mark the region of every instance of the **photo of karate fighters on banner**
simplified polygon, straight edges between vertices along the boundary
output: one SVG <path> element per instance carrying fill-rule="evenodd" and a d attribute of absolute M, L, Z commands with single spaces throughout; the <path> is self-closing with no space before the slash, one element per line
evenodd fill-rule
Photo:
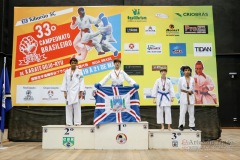
<path fill-rule="evenodd" d="M 115 57 L 119 56 L 118 55 L 118 50 L 110 43 L 117 43 L 112 34 L 113 30 L 112 26 L 108 19 L 104 14 L 105 13 L 100 13 L 98 17 L 96 18 L 86 14 L 84 9 L 85 8 L 82 7 L 78 8 L 78 15 L 72 17 L 72 21 L 70 27 L 73 30 L 77 28 L 79 29 L 79 33 L 76 36 L 73 43 L 75 50 L 78 53 L 72 56 L 74 57 L 80 61 L 85 60 L 89 51 L 93 48 L 96 50 L 98 55 L 103 55 L 107 52 L 112 52 Z M 97 29 L 96 33 L 93 31 L 92 25 L 94 25 Z"/>

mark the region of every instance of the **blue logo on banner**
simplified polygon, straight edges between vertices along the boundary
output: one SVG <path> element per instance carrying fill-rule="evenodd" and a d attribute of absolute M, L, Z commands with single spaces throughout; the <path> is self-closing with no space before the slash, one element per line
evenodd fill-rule
<path fill-rule="evenodd" d="M 169 46 L 170 50 L 170 56 L 186 56 L 186 44 L 184 43 L 170 43 L 170 48 Z"/>

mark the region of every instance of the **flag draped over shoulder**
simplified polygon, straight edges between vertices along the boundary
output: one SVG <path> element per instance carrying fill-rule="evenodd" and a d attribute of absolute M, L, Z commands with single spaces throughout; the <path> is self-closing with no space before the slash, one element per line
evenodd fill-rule
<path fill-rule="evenodd" d="M 5 116 L 5 112 L 9 111 L 12 107 L 11 99 L 7 97 L 9 96 L 7 95 L 10 95 L 10 90 L 9 79 L 7 69 L 3 69 L 2 72 L 0 82 L 0 87 L 1 93 L 0 92 L 1 98 L 0 105 L 1 103 L 0 116 L 0 129 L 3 133 L 4 132 Z M 5 79 L 3 78 L 5 77 Z M 5 73 L 5 76 L 4 75 Z"/>
<path fill-rule="evenodd" d="M 100 87 L 95 93 L 96 105 L 94 113 L 94 125 L 97 125 L 101 124 L 114 122 L 118 123 L 131 122 L 139 122 L 141 121 L 139 104 L 140 105 L 138 92 L 135 88 L 131 87 Z"/>

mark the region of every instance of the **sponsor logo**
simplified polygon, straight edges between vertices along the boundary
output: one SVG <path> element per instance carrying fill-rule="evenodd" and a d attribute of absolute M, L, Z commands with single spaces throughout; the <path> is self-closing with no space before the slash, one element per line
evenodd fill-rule
<path fill-rule="evenodd" d="M 34 100 L 33 96 L 32 95 L 31 96 L 32 92 L 31 90 L 26 90 L 25 94 L 27 95 L 24 97 L 25 102 L 26 101 L 30 101 Z"/>
<path fill-rule="evenodd" d="M 154 15 L 158 18 L 168 18 L 168 15 L 167 15 L 163 13 L 157 13 Z"/>
<path fill-rule="evenodd" d="M 53 95 L 54 97 L 54 91 L 52 90 L 48 90 L 47 92 L 48 98 L 42 98 L 42 100 L 58 100 L 58 98 L 54 98 Z"/>
<path fill-rule="evenodd" d="M 167 65 L 152 65 L 152 71 L 160 71 L 160 69 L 165 68 L 163 69 L 167 69 Z"/>
<path fill-rule="evenodd" d="M 175 28 L 176 27 L 172 24 L 170 24 L 168 29 L 166 29 L 166 36 L 179 36 L 179 29 Z"/>
<path fill-rule="evenodd" d="M 133 16 L 127 16 L 128 22 L 146 22 L 147 21 L 147 17 L 145 16 L 141 16 L 141 12 L 140 9 L 132 9 L 132 12 Z"/>
<path fill-rule="evenodd" d="M 184 25 L 184 34 L 208 34 L 208 26 L 206 25 Z"/>
<path fill-rule="evenodd" d="M 117 135 L 116 138 L 117 143 L 121 144 L 125 144 L 127 141 L 127 136 L 123 133 L 121 133 Z"/>
<path fill-rule="evenodd" d="M 156 26 L 145 26 L 145 34 L 156 34 Z"/>
<path fill-rule="evenodd" d="M 193 44 L 194 50 L 194 56 L 212 56 L 212 43 L 195 43 Z"/>
<path fill-rule="evenodd" d="M 22 24 L 27 24 L 28 23 L 37 21 L 46 19 L 52 17 L 56 16 L 56 11 L 54 11 L 44 14 L 39 15 L 26 18 L 21 19 Z"/>
<path fill-rule="evenodd" d="M 208 17 L 208 13 L 206 12 L 188 12 L 180 13 L 178 12 L 174 14 L 178 15 L 176 16 L 183 17 Z"/>
<path fill-rule="evenodd" d="M 124 46 L 124 52 L 127 53 L 139 53 L 139 44 L 137 43 L 125 43 Z"/>
<path fill-rule="evenodd" d="M 146 44 L 146 53 L 149 54 L 162 54 L 162 44 L 160 43 L 148 43 L 150 44 Z"/>
<path fill-rule="evenodd" d="M 170 56 L 186 56 L 186 44 L 184 43 L 170 43 Z"/>
<path fill-rule="evenodd" d="M 137 27 L 126 27 L 126 33 L 139 33 L 139 28 Z"/>
<path fill-rule="evenodd" d="M 72 147 L 73 145 L 74 147 L 74 137 L 63 137 L 63 146 L 67 147 L 68 148 Z"/>

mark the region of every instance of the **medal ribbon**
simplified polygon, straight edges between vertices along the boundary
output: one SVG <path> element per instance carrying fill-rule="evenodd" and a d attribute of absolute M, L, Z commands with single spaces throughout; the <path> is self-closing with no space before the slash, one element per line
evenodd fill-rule
<path fill-rule="evenodd" d="M 163 84 L 163 80 L 162 82 L 163 79 L 161 77 L 162 87 L 163 91 L 165 91 L 165 87 L 166 79 Z"/>
<path fill-rule="evenodd" d="M 117 75 L 116 70 L 114 70 L 115 74 L 118 80 L 119 76 L 121 70 L 119 68 L 119 71 Z"/>

